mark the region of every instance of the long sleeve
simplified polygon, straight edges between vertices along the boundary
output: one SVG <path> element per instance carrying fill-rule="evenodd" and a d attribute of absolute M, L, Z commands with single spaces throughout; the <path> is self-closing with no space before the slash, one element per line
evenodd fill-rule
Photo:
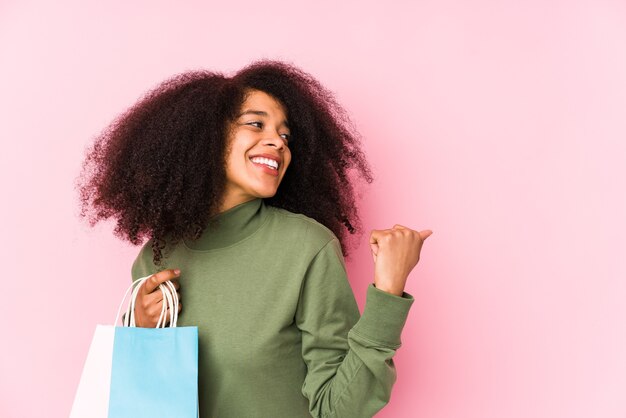
<path fill-rule="evenodd" d="M 157 270 L 152 262 L 151 246 L 152 240 L 148 240 L 142 247 L 139 252 L 132 265 L 131 270 L 131 281 L 134 281 L 141 277 L 145 277 L 147 275 L 156 273 Z"/>
<path fill-rule="evenodd" d="M 401 296 L 393 295 L 375 288 L 373 284 L 368 285 L 365 308 L 361 317 L 347 277 L 344 260 L 338 240 L 334 238 L 319 251 L 310 264 L 305 275 L 296 314 L 296 323 L 302 334 L 302 354 L 307 367 L 307 374 L 301 391 L 309 401 L 309 409 L 314 418 L 359 418 L 372 417 L 389 402 L 392 387 L 396 380 L 396 370 L 392 358 L 401 344 L 400 336 L 414 298 L 406 292 Z"/>

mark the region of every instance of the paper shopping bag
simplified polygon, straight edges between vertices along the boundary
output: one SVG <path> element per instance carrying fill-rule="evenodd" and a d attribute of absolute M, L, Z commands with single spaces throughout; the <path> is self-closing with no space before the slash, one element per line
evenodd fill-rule
<path fill-rule="evenodd" d="M 134 325 L 134 304 L 139 287 L 149 276 L 134 281 L 129 290 L 133 289 L 124 327 L 98 325 L 95 332 L 83 370 L 69 418 L 136 418 L 143 417 L 184 418 L 198 418 L 197 368 L 198 360 L 198 327 L 176 327 L 178 303 L 176 291 L 171 283 L 161 285 L 164 304 L 157 328 L 139 328 Z M 165 327 L 165 312 L 169 306 L 172 315 L 169 327 Z"/>

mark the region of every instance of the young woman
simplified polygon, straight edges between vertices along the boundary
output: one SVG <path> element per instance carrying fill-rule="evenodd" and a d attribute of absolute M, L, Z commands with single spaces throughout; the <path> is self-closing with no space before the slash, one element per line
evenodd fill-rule
<path fill-rule="evenodd" d="M 330 92 L 310 75 L 286 63 L 265 60 L 251 64 L 231 77 L 207 71 L 190 71 L 167 80 L 122 114 L 97 138 L 86 159 L 80 188 L 84 214 L 92 224 L 111 217 L 117 220 L 115 234 L 137 245 L 146 241 L 132 267 L 132 280 L 153 274 L 140 291 L 136 313 L 138 326 L 155 327 L 162 305 L 159 284 L 172 279 L 182 301 L 178 325 L 196 325 L 199 331 L 199 408 L 202 418 L 371 417 L 389 401 L 396 374 L 393 360 L 413 297 L 404 291 L 406 278 L 418 262 L 422 243 L 432 232 L 428 230 L 419 232 L 403 226 L 371 231 L 369 242 L 375 264 L 374 281 L 368 286 L 364 311 L 361 316 L 346 275 L 344 256 L 348 251 L 348 237 L 361 231 L 355 200 L 356 181 L 373 179 L 360 145 L 358 134 Z"/>

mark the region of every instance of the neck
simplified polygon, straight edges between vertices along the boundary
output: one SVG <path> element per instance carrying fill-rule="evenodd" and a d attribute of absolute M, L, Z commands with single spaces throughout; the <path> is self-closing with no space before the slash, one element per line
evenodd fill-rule
<path fill-rule="evenodd" d="M 236 206 L 249 201 L 256 199 L 256 197 L 252 196 L 240 197 L 242 196 L 225 196 L 220 206 L 218 214 L 226 211 Z"/>
<path fill-rule="evenodd" d="M 230 246 L 246 238 L 256 231 L 264 222 L 267 216 L 267 212 L 262 198 L 254 198 L 252 199 L 243 201 L 211 217 L 206 225 L 200 238 L 196 240 L 185 240 L 185 245 L 192 250 L 214 250 Z"/>

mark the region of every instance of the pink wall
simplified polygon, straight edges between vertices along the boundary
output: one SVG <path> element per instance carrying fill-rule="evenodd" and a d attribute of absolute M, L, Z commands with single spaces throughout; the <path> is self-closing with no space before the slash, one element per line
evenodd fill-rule
<path fill-rule="evenodd" d="M 136 249 L 113 238 L 110 224 L 91 230 L 78 220 L 74 184 L 85 146 L 110 120 L 154 84 L 175 73 L 199 67 L 231 71 L 259 57 L 288 59 L 315 75 L 336 94 L 360 128 L 377 178 L 362 202 L 366 229 L 390 228 L 394 223 L 435 231 L 423 247 L 422 258 L 406 287 L 416 297 L 396 359 L 399 376 L 390 404 L 377 416 L 399 418 L 626 417 L 626 198 L 624 181 L 626 174 L 626 7 L 623 1 L 375 1 L 325 2 L 261 1 L 172 3 L 159 1 L 107 2 L 4 1 L 0 5 L 0 139 L 3 300 L 0 311 L 4 326 L 0 355 L 0 417 L 67 417 L 95 324 L 112 322 Z M 373 266 L 367 245 L 362 245 L 348 266 L 352 284 L 362 309 L 366 285 L 372 280 Z"/>

